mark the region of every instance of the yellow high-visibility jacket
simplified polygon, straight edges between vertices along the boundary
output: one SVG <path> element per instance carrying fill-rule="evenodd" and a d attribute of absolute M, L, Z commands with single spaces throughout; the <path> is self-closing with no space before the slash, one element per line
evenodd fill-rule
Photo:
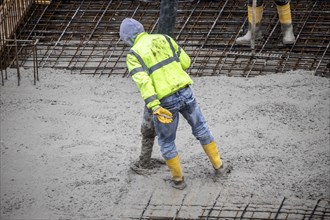
<path fill-rule="evenodd" d="M 127 56 L 126 62 L 129 72 L 140 91 L 142 97 L 145 101 L 147 107 L 151 109 L 159 105 L 161 99 L 170 95 L 187 86 L 192 84 L 193 82 L 189 75 L 184 71 L 190 66 L 191 60 L 184 50 L 178 46 L 178 44 L 170 37 L 166 35 L 156 34 L 149 34 L 145 32 L 141 32 L 136 38 L 133 46 Z"/>

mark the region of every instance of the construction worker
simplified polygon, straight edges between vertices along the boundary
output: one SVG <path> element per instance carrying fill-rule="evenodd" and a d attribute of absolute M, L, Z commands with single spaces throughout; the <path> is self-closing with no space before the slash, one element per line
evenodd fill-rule
<path fill-rule="evenodd" d="M 291 14 L 290 4 L 289 0 L 275 0 L 276 5 L 282 32 L 283 38 L 283 44 L 286 45 L 293 44 L 295 41 L 295 37 L 293 33 L 293 30 Z M 253 14 L 252 5 L 252 0 L 248 0 L 248 20 L 249 24 L 247 33 L 243 36 L 236 39 L 236 43 L 239 44 L 250 44 L 252 35 L 251 33 L 252 19 Z M 255 33 L 255 39 L 261 39 L 262 37 L 261 27 L 261 23 L 263 15 L 263 0 L 257 0 L 256 3 L 256 10 Z"/>
<path fill-rule="evenodd" d="M 205 152 L 209 158 L 216 172 L 220 174 L 225 170 L 219 155 L 216 143 L 208 127 L 190 86 L 193 82 L 189 75 L 184 71 L 190 66 L 191 60 L 184 50 L 168 35 L 156 34 L 150 34 L 144 31 L 143 25 L 139 22 L 131 18 L 125 18 L 122 22 L 120 28 L 120 39 L 131 47 L 126 59 L 128 69 L 141 94 L 148 108 L 152 110 L 155 129 L 158 137 L 158 142 L 161 148 L 161 153 L 171 173 L 171 186 L 178 189 L 183 189 L 186 187 L 178 153 L 175 143 L 176 132 L 179 120 L 179 113 L 181 113 L 191 126 L 193 135 L 199 140 Z"/>
<path fill-rule="evenodd" d="M 139 159 L 131 164 L 131 169 L 137 173 L 145 175 L 149 173 L 148 170 L 156 168 L 165 163 L 161 160 L 156 159 L 151 157 L 153 151 L 154 141 L 156 134 L 152 117 L 152 110 L 145 106 L 143 114 L 143 119 L 141 127 L 141 133 L 142 137 L 141 150 L 140 154 Z M 176 10 L 177 4 L 177 0 L 161 0 L 160 11 L 160 16 L 158 24 L 157 33 L 166 34 L 173 37 L 173 32 L 175 24 L 176 16 L 177 12 Z"/>

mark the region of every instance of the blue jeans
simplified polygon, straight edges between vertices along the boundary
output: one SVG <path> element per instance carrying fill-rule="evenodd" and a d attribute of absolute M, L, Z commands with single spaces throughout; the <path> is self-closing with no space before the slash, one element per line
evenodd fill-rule
<path fill-rule="evenodd" d="M 174 158 L 178 154 L 175 143 L 176 133 L 179 121 L 179 114 L 180 112 L 190 125 L 192 129 L 192 133 L 201 144 L 204 145 L 211 143 L 214 139 L 208 127 L 204 117 L 190 87 L 185 88 L 180 90 L 172 95 L 166 97 L 161 100 L 161 106 L 165 108 L 171 112 L 173 116 L 173 122 L 169 124 L 164 124 L 159 121 L 155 115 L 153 118 L 155 127 L 158 138 L 158 142 L 161 148 L 161 153 L 164 159 L 167 160 Z"/>

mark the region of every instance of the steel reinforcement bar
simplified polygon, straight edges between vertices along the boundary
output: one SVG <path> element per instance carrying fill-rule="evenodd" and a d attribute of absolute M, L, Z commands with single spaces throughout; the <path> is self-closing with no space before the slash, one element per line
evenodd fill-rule
<path fill-rule="evenodd" d="M 275 5 L 273 1 L 264 1 L 264 14 L 262 24 L 264 38 L 256 42 L 255 48 L 256 56 L 251 56 L 251 48 L 247 46 L 235 45 L 235 39 L 244 34 L 247 26 L 246 0 L 232 0 L 228 1 L 208 0 L 181 1 L 179 0 L 174 37 L 192 58 L 192 64 L 189 70 L 190 75 L 200 76 L 224 74 L 232 76 L 251 76 L 270 73 L 278 73 L 290 70 L 303 69 L 313 71 L 316 75 L 330 76 L 330 53 L 329 49 L 330 35 L 330 2 L 325 0 L 295 0 L 291 4 L 294 32 L 297 40 L 295 44 L 290 46 L 283 46 L 281 30 Z M 125 59 L 128 48 L 119 39 L 119 27 L 122 20 L 126 17 L 131 17 L 140 21 L 148 32 L 156 32 L 160 8 L 160 1 L 143 2 L 136 0 L 114 0 L 110 1 L 73 0 L 69 1 L 54 1 L 49 5 L 35 5 L 30 10 L 29 15 L 22 23 L 16 34 L 18 39 L 27 40 L 39 40 L 38 47 L 38 66 L 69 69 L 76 73 L 98 75 L 127 74 Z M 26 67 L 32 67 L 32 52 L 26 48 L 19 48 L 19 65 Z M 15 65 L 14 48 L 9 47 L 4 53 L 11 61 L 10 66 Z"/>
<path fill-rule="evenodd" d="M 188 204 L 185 204 L 185 200 L 186 194 L 184 195 L 180 204 L 161 204 L 153 203 L 152 194 L 149 199 L 147 204 L 143 206 L 143 204 L 138 204 L 132 205 L 133 209 L 133 214 L 128 214 L 126 219 L 136 219 L 143 220 L 141 219 L 166 220 L 172 219 L 181 220 L 218 220 L 222 219 L 231 220 L 289 220 L 293 219 L 296 220 L 326 220 L 330 219 L 330 201 L 327 199 L 321 198 L 315 201 L 315 204 L 309 203 L 308 205 L 304 204 L 296 204 L 289 199 L 284 197 L 278 204 L 262 203 L 256 203 L 251 199 L 246 203 L 233 203 L 226 201 L 226 197 L 222 198 L 221 195 L 218 195 L 212 206 L 204 206 Z M 193 209 L 201 211 L 192 216 L 188 211 Z"/>

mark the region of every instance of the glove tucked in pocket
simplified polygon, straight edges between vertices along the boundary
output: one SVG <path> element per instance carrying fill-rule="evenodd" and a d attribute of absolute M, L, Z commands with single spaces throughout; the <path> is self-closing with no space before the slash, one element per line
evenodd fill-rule
<path fill-rule="evenodd" d="M 158 119 L 161 123 L 167 124 L 172 122 L 173 121 L 172 117 L 172 113 L 168 110 L 160 106 L 158 106 L 153 109 L 153 113 Z"/>

